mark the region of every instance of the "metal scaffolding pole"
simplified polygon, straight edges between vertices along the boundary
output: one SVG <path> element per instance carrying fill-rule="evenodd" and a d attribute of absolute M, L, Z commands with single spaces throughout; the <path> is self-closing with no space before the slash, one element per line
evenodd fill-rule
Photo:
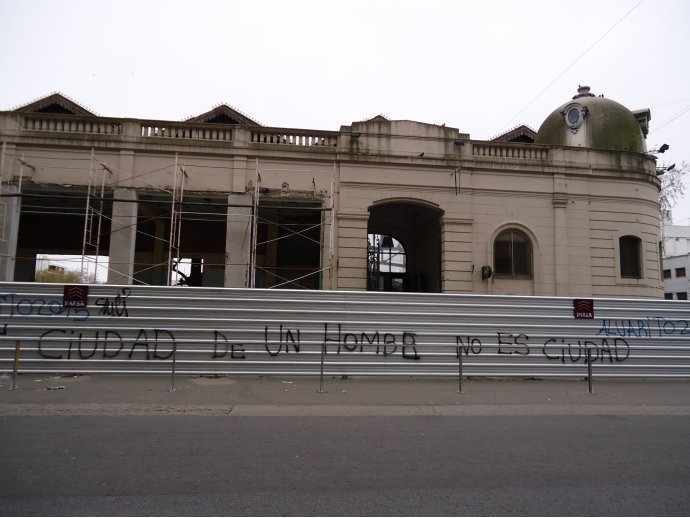
<path fill-rule="evenodd" d="M 8 205 L 4 197 L 0 201 L 0 216 L 2 223 L 0 230 L 0 242 L 6 242 L 6 231 L 7 219 Z M 6 143 L 3 141 L 0 153 L 0 194 L 5 194 L 6 189 L 4 179 L 4 166 L 6 150 Z M 10 175 L 8 175 L 7 188 L 8 195 L 9 191 Z"/>
<path fill-rule="evenodd" d="M 258 210 L 260 191 L 259 184 L 260 186 L 261 177 L 259 171 L 259 160 L 257 157 L 256 162 L 256 174 L 252 204 L 252 227 L 251 240 L 250 257 L 249 280 L 248 286 L 254 289 L 256 282 L 257 233 L 258 231 Z"/>
<path fill-rule="evenodd" d="M 173 285 L 173 275 L 175 271 L 174 265 L 179 265 L 180 259 L 181 226 L 182 218 L 182 204 L 184 196 L 184 187 L 187 176 L 187 172 L 178 164 L 178 156 L 176 153 L 175 158 L 173 177 L 173 185 L 169 243 L 168 252 L 168 286 Z"/>
<path fill-rule="evenodd" d="M 97 172 L 93 169 L 96 162 L 93 148 L 92 148 L 88 181 L 85 214 L 84 231 L 82 247 L 81 265 L 80 270 L 83 277 L 86 278 L 89 269 L 84 267 L 88 262 L 86 257 L 91 254 L 95 255 L 94 277 L 97 275 L 98 263 L 100 252 L 100 242 L 102 230 L 102 222 L 104 215 L 103 211 L 104 207 L 105 185 L 106 171 L 110 176 L 113 173 L 106 163 L 97 163 L 102 167 L 100 182 L 100 186 L 98 185 Z"/>
<path fill-rule="evenodd" d="M 337 162 L 330 171 L 330 201 L 324 208 L 325 196 L 317 195 L 316 180 L 312 176 L 312 200 L 299 199 L 300 202 L 308 202 L 308 206 L 296 206 L 289 203 L 281 203 L 276 196 L 268 196 L 269 203 L 265 207 L 268 211 L 281 209 L 290 212 L 320 212 L 319 220 L 307 222 L 281 222 L 279 218 L 274 220 L 266 213 L 261 213 L 262 189 L 262 180 L 260 164 L 257 157 L 252 204 L 252 221 L 250 245 L 250 258 L 248 272 L 247 286 L 253 288 L 257 286 L 257 272 L 262 271 L 269 278 L 273 278 L 277 283 L 266 287 L 277 288 L 290 284 L 305 289 L 313 289 L 297 282 L 315 275 L 322 274 L 319 287 L 332 286 L 335 257 L 335 201 Z M 319 261 L 304 267 L 292 268 L 288 266 L 276 264 L 259 264 L 259 248 L 289 239 L 294 240 L 294 238 L 302 238 L 319 245 Z M 260 225 L 269 226 L 268 234 L 263 241 L 259 241 Z M 286 171 L 281 169 L 266 169 L 262 172 L 272 173 Z M 281 231 L 283 235 L 272 235 L 271 226 Z M 290 269 L 303 271 L 293 278 Z M 318 227 L 319 231 L 318 237 L 308 235 Z M 320 197 L 319 207 L 313 206 Z M 331 212 L 330 216 L 325 216 L 324 212 Z M 315 173 L 311 170 L 302 172 Z M 329 277 L 324 279 L 327 271 Z M 310 271 L 304 274 L 305 268 Z M 330 226 L 327 232 L 325 226 Z M 328 251 L 323 250 L 327 247 Z"/>

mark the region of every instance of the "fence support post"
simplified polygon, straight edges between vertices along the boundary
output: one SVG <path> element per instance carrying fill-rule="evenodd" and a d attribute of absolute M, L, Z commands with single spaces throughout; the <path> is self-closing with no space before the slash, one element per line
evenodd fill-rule
<path fill-rule="evenodd" d="M 588 347 L 586 350 L 587 352 L 587 356 L 588 374 L 587 379 L 588 377 L 588 392 L 589 394 L 593 394 L 592 387 L 592 365 L 591 352 L 591 348 Z"/>
<path fill-rule="evenodd" d="M 462 349 L 463 348 L 459 347 L 457 348 L 458 352 L 458 370 L 459 368 L 458 377 L 458 393 L 462 394 L 463 392 L 464 394 L 463 385 L 463 366 Z"/>
<path fill-rule="evenodd" d="M 324 365 L 325 349 L 326 345 L 325 341 L 322 345 L 321 355 L 320 362 L 320 382 L 319 393 L 324 393 Z"/>
<path fill-rule="evenodd" d="M 176 390 L 175 385 L 176 363 L 176 341 L 173 340 L 172 366 L 171 377 L 171 387 L 170 391 L 173 392 Z"/>
<path fill-rule="evenodd" d="M 20 357 L 20 340 L 15 340 L 15 353 L 13 371 L 11 387 L 8 390 L 12 391 L 18 389 L 17 383 L 17 379 L 19 367 Z"/>

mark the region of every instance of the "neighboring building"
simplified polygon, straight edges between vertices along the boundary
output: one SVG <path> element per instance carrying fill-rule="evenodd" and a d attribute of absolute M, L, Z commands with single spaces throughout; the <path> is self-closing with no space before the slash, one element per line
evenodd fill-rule
<path fill-rule="evenodd" d="M 187 285 L 355 290 L 378 289 L 429 292 L 584 296 L 661 297 L 659 187 L 654 158 L 646 152 L 645 139 L 649 110 L 631 111 L 582 87 L 576 96 L 550 114 L 537 132 L 523 125 L 489 142 L 475 140 L 453 128 L 380 116 L 327 131 L 265 127 L 225 104 L 184 122 L 99 117 L 59 93 L 0 115 L 2 205 L 0 212 L 0 280 L 33 281 L 37 254 L 108 255 L 109 283 L 171 284 L 182 261 L 192 265 L 183 278 Z"/>
<path fill-rule="evenodd" d="M 669 210 L 663 217 L 663 265 L 664 295 L 666 299 L 686 300 L 690 291 L 690 238 L 690 225 L 673 225 L 671 213 Z"/>
<path fill-rule="evenodd" d="M 52 271 L 60 273 L 65 273 L 69 270 L 71 265 L 64 261 L 54 259 L 50 256 L 43 255 L 41 254 L 37 254 L 36 265 L 36 273 L 45 270 Z"/>
<path fill-rule="evenodd" d="M 669 257 L 665 257 L 663 261 L 664 297 L 670 300 L 688 300 L 688 295 L 690 292 L 690 254 L 680 255 L 682 256 Z"/>
<path fill-rule="evenodd" d="M 79 265 L 75 265 L 69 261 L 63 260 L 59 258 L 52 256 L 37 253 L 35 271 L 48 270 L 63 273 L 67 272 L 69 270 L 79 270 Z"/>
<path fill-rule="evenodd" d="M 690 254 L 690 224 L 686 225 L 673 225 L 671 211 L 669 211 L 664 215 L 663 222 L 663 257 L 668 257 L 684 255 Z"/>

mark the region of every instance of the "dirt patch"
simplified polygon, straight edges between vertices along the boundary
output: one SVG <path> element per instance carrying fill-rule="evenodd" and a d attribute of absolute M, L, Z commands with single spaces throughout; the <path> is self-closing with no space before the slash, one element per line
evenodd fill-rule
<path fill-rule="evenodd" d="M 190 382 L 199 385 L 207 386 L 230 385 L 235 384 L 237 381 L 226 376 L 201 376 L 199 377 L 194 377 L 190 379 Z"/>

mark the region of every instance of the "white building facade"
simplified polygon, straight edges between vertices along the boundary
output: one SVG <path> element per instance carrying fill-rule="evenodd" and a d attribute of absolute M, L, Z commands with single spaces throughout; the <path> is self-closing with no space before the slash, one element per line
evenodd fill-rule
<path fill-rule="evenodd" d="M 182 284 L 201 286 L 471 293 L 662 298 L 663 294 L 660 250 L 659 187 L 654 158 L 646 152 L 644 136 L 647 119 L 582 88 L 574 98 L 555 110 L 536 134 L 535 141 L 477 141 L 455 128 L 380 117 L 343 126 L 337 131 L 307 130 L 265 127 L 225 105 L 183 122 L 98 117 L 58 93 L 0 115 L 2 197 L 0 279 L 7 281 L 34 281 L 37 254 L 108 255 L 108 283 L 170 285 L 184 259 L 192 265 Z"/>
<path fill-rule="evenodd" d="M 663 263 L 664 297 L 671 300 L 687 300 L 690 292 L 690 278 L 688 274 L 690 270 L 690 225 L 672 225 L 671 214 L 664 218 L 663 225 Z"/>

